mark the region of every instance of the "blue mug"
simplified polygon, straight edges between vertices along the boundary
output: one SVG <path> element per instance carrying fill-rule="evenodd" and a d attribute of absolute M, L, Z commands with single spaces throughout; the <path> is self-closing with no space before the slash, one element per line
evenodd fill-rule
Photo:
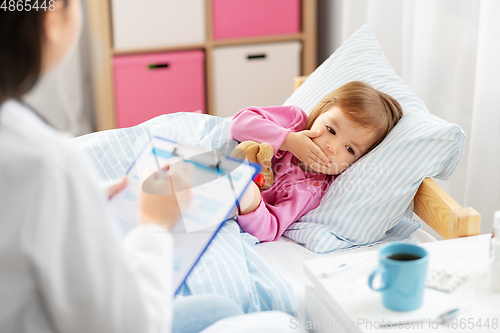
<path fill-rule="evenodd" d="M 398 242 L 387 244 L 380 248 L 379 253 L 379 257 L 380 263 L 379 267 L 372 272 L 369 278 L 368 283 L 371 289 L 382 293 L 382 303 L 386 308 L 397 311 L 408 311 L 417 309 L 422 306 L 426 282 L 428 259 L 428 252 L 420 246 L 408 243 Z M 383 285 L 379 288 L 374 288 L 373 283 L 374 277 L 380 273 Z"/>

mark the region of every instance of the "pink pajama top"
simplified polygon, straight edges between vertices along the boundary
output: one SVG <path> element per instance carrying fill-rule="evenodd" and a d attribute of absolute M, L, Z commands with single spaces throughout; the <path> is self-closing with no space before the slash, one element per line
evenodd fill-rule
<path fill-rule="evenodd" d="M 273 187 L 261 192 L 262 199 L 259 206 L 254 212 L 243 215 L 238 215 L 238 222 L 243 231 L 256 236 L 261 242 L 277 240 L 287 228 L 301 217 L 318 206 L 323 196 L 326 192 L 334 177 L 324 174 L 304 171 L 296 164 L 294 155 L 287 151 L 279 150 L 289 132 L 299 132 L 306 129 L 307 114 L 299 108 L 294 106 L 252 107 L 242 110 L 233 117 L 230 127 L 232 138 L 240 142 L 248 140 L 252 140 L 260 143 L 265 142 L 269 143 L 274 149 L 274 156 L 272 162 L 275 179 Z"/>

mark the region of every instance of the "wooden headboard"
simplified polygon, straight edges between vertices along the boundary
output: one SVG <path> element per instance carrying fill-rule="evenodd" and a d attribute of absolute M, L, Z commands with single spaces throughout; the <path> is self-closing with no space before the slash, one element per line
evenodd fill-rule
<path fill-rule="evenodd" d="M 474 209 L 470 207 L 463 208 L 449 195 L 430 178 L 425 178 L 421 184 L 414 198 L 414 211 L 421 219 L 441 236 L 446 239 L 470 236 L 479 235 L 480 231 L 480 214 Z M 294 89 L 296 89 L 306 80 L 307 76 L 302 76 L 294 79 Z"/>

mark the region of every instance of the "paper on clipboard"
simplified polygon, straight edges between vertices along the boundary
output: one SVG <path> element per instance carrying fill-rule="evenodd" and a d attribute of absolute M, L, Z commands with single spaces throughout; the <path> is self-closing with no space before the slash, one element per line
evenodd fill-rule
<path fill-rule="evenodd" d="M 174 239 L 174 271 L 173 275 L 174 291 L 178 290 L 225 220 L 229 218 L 236 208 L 237 202 L 254 177 L 260 170 L 260 166 L 253 164 L 216 155 L 212 152 L 196 147 L 182 144 L 154 137 L 149 144 L 140 154 L 136 161 L 128 171 L 128 183 L 125 189 L 121 191 L 109 201 L 109 206 L 112 216 L 117 223 L 123 235 L 135 226 L 138 220 L 138 199 L 141 180 L 147 178 L 147 174 L 162 167 L 175 158 L 181 157 L 185 162 L 192 163 L 195 167 L 195 171 L 191 189 L 192 198 L 188 206 L 180 203 L 181 217 L 170 231 Z"/>

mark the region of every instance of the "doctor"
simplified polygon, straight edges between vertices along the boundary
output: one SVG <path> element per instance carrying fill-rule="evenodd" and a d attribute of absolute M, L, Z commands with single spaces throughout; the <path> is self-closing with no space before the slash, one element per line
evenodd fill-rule
<path fill-rule="evenodd" d="M 40 76 L 60 63 L 76 41 L 80 28 L 80 0 L 45 1 L 49 6 L 46 11 L 14 8 L 0 9 L 0 332 L 64 332 L 107 333 L 170 332 L 174 321 L 174 332 L 198 331 L 221 318 L 243 313 L 236 304 L 228 299 L 214 295 L 193 296 L 185 297 L 175 311 L 183 320 L 173 320 L 173 312 L 171 284 L 172 238 L 167 231 L 181 215 L 174 196 L 165 196 L 142 194 L 140 201 L 140 224 L 121 241 L 109 221 L 106 209 L 106 196 L 98 185 L 99 181 L 89 161 L 68 141 L 68 137 L 52 128 L 44 119 L 20 100 L 37 82 Z M 175 183 L 191 178 L 186 168 L 177 168 L 170 173 Z M 110 196 L 125 186 L 123 182 L 109 190 Z"/>
<path fill-rule="evenodd" d="M 237 304 L 226 298 L 215 295 L 184 296 L 172 303 L 171 286 L 172 240 L 168 230 L 181 215 L 174 196 L 149 195 L 142 192 L 139 200 L 140 222 L 122 241 L 110 222 L 106 208 L 106 200 L 125 186 L 125 182 L 110 188 L 106 194 L 100 189 L 98 177 L 86 157 L 68 141 L 68 136 L 56 131 L 33 109 L 21 102 L 22 98 L 37 82 L 40 76 L 60 63 L 76 41 L 80 30 L 80 0 L 47 0 L 47 10 L 20 10 L 16 5 L 28 3 L 21 1 L 6 1 L 6 9 L 0 9 L 0 332 L 72 332 L 99 333 L 198 332 L 205 328 L 204 332 L 304 332 L 291 327 L 293 317 L 283 313 L 272 311 L 244 315 Z M 171 169 L 170 175 L 174 183 L 187 187 L 182 181 L 192 178 L 187 168 L 180 167 Z"/>

